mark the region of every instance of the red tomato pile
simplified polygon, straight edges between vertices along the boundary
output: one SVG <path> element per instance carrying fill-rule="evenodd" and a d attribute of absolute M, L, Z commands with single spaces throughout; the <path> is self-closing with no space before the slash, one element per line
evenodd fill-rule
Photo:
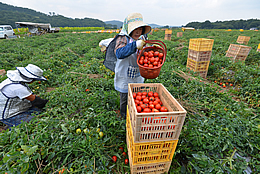
<path fill-rule="evenodd" d="M 138 113 L 142 113 L 159 112 L 168 112 L 168 109 L 164 106 L 163 106 L 161 101 L 157 92 L 149 91 L 148 93 L 146 92 L 141 92 L 133 93 L 133 96 L 136 107 Z"/>
<path fill-rule="evenodd" d="M 140 57 L 139 62 L 140 65 L 145 67 L 154 68 L 159 67 L 163 62 L 163 58 L 164 54 L 159 52 L 160 51 L 155 51 L 152 50 L 144 52 L 142 56 Z"/>

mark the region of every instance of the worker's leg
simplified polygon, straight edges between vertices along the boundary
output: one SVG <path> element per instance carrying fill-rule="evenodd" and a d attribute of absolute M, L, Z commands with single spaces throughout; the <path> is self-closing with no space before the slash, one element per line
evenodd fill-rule
<path fill-rule="evenodd" d="M 7 128 L 9 128 L 9 129 L 14 126 L 16 126 L 20 124 L 21 124 L 22 121 L 27 122 L 31 121 L 32 118 L 34 118 L 34 116 L 32 116 L 32 113 L 36 114 L 36 115 L 40 113 L 41 110 L 39 108 L 33 107 L 31 108 L 27 111 L 19 114 L 15 116 L 8 118 L 4 120 L 2 120 L 0 121 L 7 125 L 6 129 Z"/>
<path fill-rule="evenodd" d="M 128 93 L 120 93 L 120 113 L 122 118 L 126 119 L 127 105 L 127 103 Z"/>

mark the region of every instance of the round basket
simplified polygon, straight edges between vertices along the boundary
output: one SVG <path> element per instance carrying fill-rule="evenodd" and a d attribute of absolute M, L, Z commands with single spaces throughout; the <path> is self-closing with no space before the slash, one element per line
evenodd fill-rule
<path fill-rule="evenodd" d="M 158 40 L 148 40 L 144 42 L 158 45 L 160 46 L 149 46 L 144 48 L 140 51 L 138 52 L 137 59 L 137 63 L 139 67 L 139 69 L 141 76 L 147 79 L 153 79 L 159 76 L 161 68 L 164 63 L 166 58 L 167 50 L 166 46 L 162 41 Z M 152 67 L 146 67 L 140 64 L 139 61 L 142 56 L 144 56 L 144 52 L 147 52 L 152 51 L 150 50 L 161 52 L 159 53 L 163 53 L 162 63 L 159 66 L 151 68 Z"/>

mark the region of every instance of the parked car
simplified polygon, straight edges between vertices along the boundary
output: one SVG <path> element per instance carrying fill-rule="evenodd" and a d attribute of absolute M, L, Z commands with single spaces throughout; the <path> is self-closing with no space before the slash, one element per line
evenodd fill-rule
<path fill-rule="evenodd" d="M 14 33 L 13 29 L 11 25 L 0 25 L 0 38 L 4 38 L 5 39 L 11 36 L 14 36 L 15 35 L 15 31 Z"/>

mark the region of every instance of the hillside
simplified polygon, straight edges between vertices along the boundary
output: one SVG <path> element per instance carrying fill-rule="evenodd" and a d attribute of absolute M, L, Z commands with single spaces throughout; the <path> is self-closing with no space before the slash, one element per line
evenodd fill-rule
<path fill-rule="evenodd" d="M 18 7 L 6 4 L 0 2 L 0 10 L 2 15 L 0 15 L 0 25 L 8 24 L 15 28 L 15 22 L 26 22 L 45 23 L 49 23 L 53 26 L 60 27 L 105 27 L 106 25 L 103 21 L 96 19 L 89 18 L 79 19 L 78 18 L 74 19 L 68 18 L 61 15 L 49 15 L 26 8 Z"/>

